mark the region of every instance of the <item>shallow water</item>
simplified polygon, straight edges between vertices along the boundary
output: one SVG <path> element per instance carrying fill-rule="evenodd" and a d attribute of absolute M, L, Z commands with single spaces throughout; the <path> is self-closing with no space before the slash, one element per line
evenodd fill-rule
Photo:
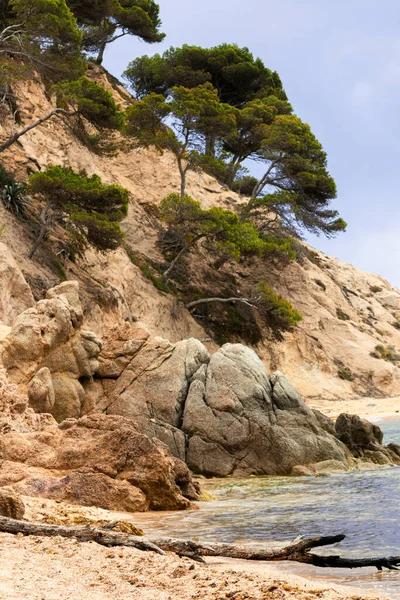
<path fill-rule="evenodd" d="M 144 516 L 140 523 L 148 531 L 195 539 L 235 542 L 292 540 L 299 535 L 310 537 L 343 533 L 347 536 L 343 543 L 318 551 L 322 554 L 332 553 L 350 556 L 400 555 L 400 467 L 381 470 L 347 473 L 324 478 L 297 478 L 271 477 L 230 480 L 214 480 L 207 482 L 204 487 L 218 498 L 214 501 L 201 504 L 201 510 L 184 513 L 166 513 L 156 521 L 154 517 Z M 387 572 L 377 573 L 375 569 L 344 570 L 315 568 L 295 563 L 276 563 L 280 570 L 316 579 L 329 579 L 336 583 L 364 588 L 400 600 L 400 572 Z M 385 443 L 394 442 L 400 443 L 400 421 L 380 421 L 379 426 L 385 431 Z"/>

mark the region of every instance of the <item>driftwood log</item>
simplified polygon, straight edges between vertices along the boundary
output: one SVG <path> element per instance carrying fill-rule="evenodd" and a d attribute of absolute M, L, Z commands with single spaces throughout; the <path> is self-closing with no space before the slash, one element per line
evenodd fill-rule
<path fill-rule="evenodd" d="M 338 543 L 345 539 L 345 535 L 326 536 L 306 539 L 301 537 L 280 548 L 272 548 L 261 545 L 257 546 L 195 541 L 170 538 L 144 537 L 117 532 L 112 530 L 118 521 L 113 522 L 105 526 L 97 528 L 77 526 L 70 527 L 16 520 L 0 516 L 0 532 L 15 534 L 42 536 L 59 536 L 69 538 L 74 538 L 82 542 L 94 541 L 101 545 L 108 547 L 123 546 L 133 547 L 145 551 L 151 551 L 161 554 L 171 552 L 181 556 L 185 556 L 203 562 L 203 556 L 216 556 L 259 561 L 294 561 L 320 567 L 341 568 L 348 568 L 375 567 L 379 570 L 383 569 L 396 570 L 400 563 L 400 556 L 363 558 L 345 558 L 335 555 L 325 556 L 309 553 L 311 549 Z"/>

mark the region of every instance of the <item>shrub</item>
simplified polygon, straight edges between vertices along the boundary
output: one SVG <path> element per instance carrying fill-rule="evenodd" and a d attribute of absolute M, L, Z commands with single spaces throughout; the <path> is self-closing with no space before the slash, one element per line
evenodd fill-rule
<path fill-rule="evenodd" d="M 296 310 L 288 300 L 277 294 L 264 282 L 260 282 L 257 287 L 257 292 L 259 296 L 258 301 L 261 308 L 268 313 L 277 327 L 284 330 L 289 330 L 298 325 L 298 323 L 302 320 L 302 316 L 299 311 Z"/>
<path fill-rule="evenodd" d="M 151 281 L 155 288 L 165 293 L 169 293 L 171 291 L 166 283 L 161 278 L 156 275 L 156 268 L 151 268 L 145 259 L 141 256 L 137 255 L 129 248 L 125 247 L 128 255 L 133 264 L 138 267 L 146 278 Z"/>
<path fill-rule="evenodd" d="M 44 200 L 45 204 L 41 214 L 41 229 L 31 252 L 30 257 L 34 255 L 38 246 L 53 224 L 57 223 L 65 228 L 69 235 L 68 245 L 71 255 L 81 255 L 89 244 L 101 251 L 114 250 L 121 244 L 124 234 L 120 228 L 120 221 L 127 215 L 129 196 L 129 191 L 117 185 L 104 185 L 97 175 L 88 176 L 86 172 L 76 173 L 70 168 L 50 166 L 45 171 L 31 175 L 30 180 L 31 190 Z"/>
<path fill-rule="evenodd" d="M 337 308 L 336 311 L 337 317 L 339 320 L 346 321 L 350 320 L 350 316 L 346 313 L 340 308 Z"/>
<path fill-rule="evenodd" d="M 382 291 L 383 289 L 382 287 L 376 286 L 370 286 L 370 291 L 373 293 L 377 293 Z"/>
<path fill-rule="evenodd" d="M 232 190 L 242 195 L 251 197 L 253 191 L 258 182 L 257 178 L 249 175 L 247 175 L 237 180 L 231 185 Z"/>
<path fill-rule="evenodd" d="M 54 259 L 53 264 L 54 269 L 58 276 L 61 282 L 63 282 L 67 280 L 67 277 L 66 272 L 64 267 L 59 261 L 55 260 Z"/>
<path fill-rule="evenodd" d="M 352 382 L 355 379 L 354 375 L 349 368 L 345 367 L 344 367 L 338 370 L 338 376 L 340 379 Z"/>
<path fill-rule="evenodd" d="M 1 164 L 0 166 L 0 194 L 1 200 L 6 209 L 12 212 L 16 216 L 21 218 L 25 217 L 30 198 L 27 192 L 28 188 L 24 183 L 17 182 L 12 175 L 7 172 Z"/>
<path fill-rule="evenodd" d="M 121 130 L 124 124 L 124 117 L 120 108 L 115 102 L 111 93 L 95 82 L 85 77 L 82 77 L 75 81 L 60 84 L 53 89 L 57 94 L 58 104 L 68 109 L 70 105 L 74 106 L 79 114 L 100 129 L 112 129 Z"/>
<path fill-rule="evenodd" d="M 376 346 L 374 351 L 370 353 L 375 358 L 382 359 L 392 363 L 396 363 L 400 361 L 400 355 L 397 351 L 392 345 L 387 347 L 381 344 Z"/>

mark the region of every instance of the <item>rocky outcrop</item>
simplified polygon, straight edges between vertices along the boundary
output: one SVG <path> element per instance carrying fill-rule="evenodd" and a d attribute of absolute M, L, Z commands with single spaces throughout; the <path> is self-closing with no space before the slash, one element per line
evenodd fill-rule
<path fill-rule="evenodd" d="M 97 359 L 102 345 L 94 333 L 82 329 L 83 313 L 79 298 L 77 282 L 69 281 L 49 290 L 45 300 L 39 301 L 36 306 L 25 311 L 16 318 L 10 332 L 3 341 L 2 360 L 11 381 L 19 384 L 22 388 L 27 390 L 30 406 L 38 412 L 50 413 L 59 421 L 68 418 L 78 418 L 85 412 L 90 412 L 90 407 L 84 406 L 86 395 L 83 384 L 91 379 L 99 366 Z"/>
<path fill-rule="evenodd" d="M 119 414 L 132 419 L 141 430 L 167 444 L 172 454 L 186 462 L 192 471 L 208 476 L 218 476 L 260 474 L 289 474 L 294 465 L 331 460 L 348 464 L 344 447 L 335 437 L 333 424 L 326 417 L 308 408 L 299 394 L 281 373 L 269 374 L 265 366 L 253 350 L 239 344 L 227 344 L 211 356 L 201 342 L 192 339 L 172 344 L 161 338 L 142 337 L 142 344 L 135 347 L 136 353 L 114 381 L 109 378 L 100 378 L 105 395 L 97 406 L 109 414 Z M 100 364 L 105 364 L 103 353 L 110 357 L 109 340 L 99 357 Z M 95 375 L 96 379 L 108 371 L 103 369 Z M 141 337 L 137 331 L 133 338 Z"/>
<path fill-rule="evenodd" d="M 155 443 L 136 429 L 132 421 L 123 418 L 103 415 L 93 415 L 77 420 L 66 420 L 58 427 L 49 427 L 44 431 L 21 434 L 13 432 L 0 436 L 0 487 L 6 486 L 23 495 L 44 497 L 88 506 L 93 505 L 112 510 L 123 510 L 131 512 L 149 510 L 181 510 L 189 507 L 191 502 L 182 494 L 186 494 L 192 499 L 197 498 L 197 493 L 186 465 L 179 463 L 169 455 L 167 448 L 159 442 Z"/>
<path fill-rule="evenodd" d="M 18 390 L 17 385 L 10 383 L 5 370 L 0 367 L 0 435 L 12 432 L 25 433 L 33 431 L 40 431 L 57 424 L 55 420 L 50 414 L 38 414 L 32 408 L 28 407 L 28 398 Z"/>
<path fill-rule="evenodd" d="M 189 467 L 195 471 L 210 475 L 289 474 L 294 465 L 333 459 L 347 463 L 344 448 L 332 435 L 323 428 L 314 412 L 305 405 L 301 397 L 281 373 L 276 373 L 270 377 L 263 363 L 252 350 L 241 345 L 227 344 L 211 357 L 209 364 L 197 372 L 190 387 L 184 412 L 183 429 L 188 436 L 187 460 Z"/>
<path fill-rule="evenodd" d="M 357 416 L 343 413 L 336 420 L 335 428 L 337 437 L 346 445 L 354 457 L 369 462 L 382 465 L 400 465 L 400 446 L 395 444 L 383 445 L 383 433 L 379 426 Z"/>

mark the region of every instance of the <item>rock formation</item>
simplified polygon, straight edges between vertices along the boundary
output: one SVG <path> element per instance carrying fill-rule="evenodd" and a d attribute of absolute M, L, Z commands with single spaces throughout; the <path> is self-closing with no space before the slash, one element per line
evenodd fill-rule
<path fill-rule="evenodd" d="M 27 389 L 30 406 L 38 412 L 51 413 L 59 422 L 65 418 L 78 418 L 84 412 L 90 412 L 90 407 L 83 407 L 86 396 L 82 383 L 91 378 L 98 368 L 97 357 L 101 349 L 101 344 L 94 333 L 82 329 L 83 313 L 79 298 L 77 282 L 66 282 L 48 291 L 46 299 L 38 302 L 35 307 L 27 310 L 17 317 L 8 336 L 3 341 L 2 361 L 12 382 L 24 385 Z"/>
<path fill-rule="evenodd" d="M 190 507 L 189 499 L 197 499 L 197 488 L 193 483 L 186 465 L 171 457 L 163 444 L 152 441 L 136 429 L 132 421 L 123 418 L 103 415 L 92 415 L 78 420 L 68 419 L 59 426 L 48 426 L 45 430 L 28 433 L 9 432 L 0 436 L 0 488 L 6 486 L 23 495 L 44 497 L 71 503 L 132 512 L 150 510 L 181 510 Z"/>
<path fill-rule="evenodd" d="M 382 465 L 400 465 L 400 447 L 396 444 L 383 445 L 383 433 L 379 426 L 357 416 L 342 413 L 336 421 L 335 428 L 337 437 L 347 446 L 354 457 L 369 462 Z"/>
<path fill-rule="evenodd" d="M 289 474 L 294 465 L 333 459 L 348 463 L 344 447 L 335 437 L 324 419 L 306 406 L 298 393 L 280 372 L 270 376 L 266 368 L 254 351 L 239 344 L 227 344 L 211 356 L 198 340 L 185 340 L 174 345 L 157 338 L 149 338 L 113 384 L 107 383 L 107 402 L 101 406 L 109 414 L 120 414 L 131 418 L 140 425 L 141 429 L 157 437 L 167 444 L 172 454 L 184 460 L 194 472 L 210 476 L 265 474 Z"/>
<path fill-rule="evenodd" d="M 290 474 L 300 466 L 321 465 L 310 470 L 327 469 L 327 464 L 347 468 L 352 455 L 372 462 L 396 464 L 398 457 L 395 450 L 382 450 L 381 439 L 376 439 L 377 427 L 352 417 L 342 416 L 335 425 L 330 419 L 308 407 L 298 392 L 280 371 L 270 375 L 264 364 L 253 350 L 240 344 L 227 344 L 211 355 L 200 341 L 193 339 L 172 343 L 162 338 L 151 336 L 144 325 L 125 322 L 111 329 L 102 341 L 83 328 L 83 315 L 76 282 L 66 282 L 48 291 L 47 298 L 21 314 L 3 341 L 3 361 L 12 380 L 19 382 L 20 391 L 27 389 L 31 413 L 52 413 L 64 432 L 73 423 L 73 431 L 86 432 L 88 420 L 75 421 L 87 414 L 103 413 L 105 421 L 92 421 L 105 428 L 114 426 L 114 421 L 137 432 L 166 446 L 175 458 L 180 480 L 190 487 L 185 462 L 193 472 L 208 476 Z M 60 478 L 45 486 L 46 494 L 56 485 L 56 497 L 74 495 L 75 487 L 82 487 L 79 471 L 65 486 Z M 90 486 L 106 484 L 107 472 L 97 473 Z M 26 413 L 26 404 L 16 402 L 12 412 Z M 50 468 L 61 470 L 70 468 L 61 464 Z M 93 468 L 86 461 L 80 468 Z M 60 440 L 61 432 L 53 439 Z M 86 499 L 89 492 L 81 492 Z M 144 500 L 139 506 L 148 506 Z M 195 498 L 194 491 L 187 494 Z"/>

